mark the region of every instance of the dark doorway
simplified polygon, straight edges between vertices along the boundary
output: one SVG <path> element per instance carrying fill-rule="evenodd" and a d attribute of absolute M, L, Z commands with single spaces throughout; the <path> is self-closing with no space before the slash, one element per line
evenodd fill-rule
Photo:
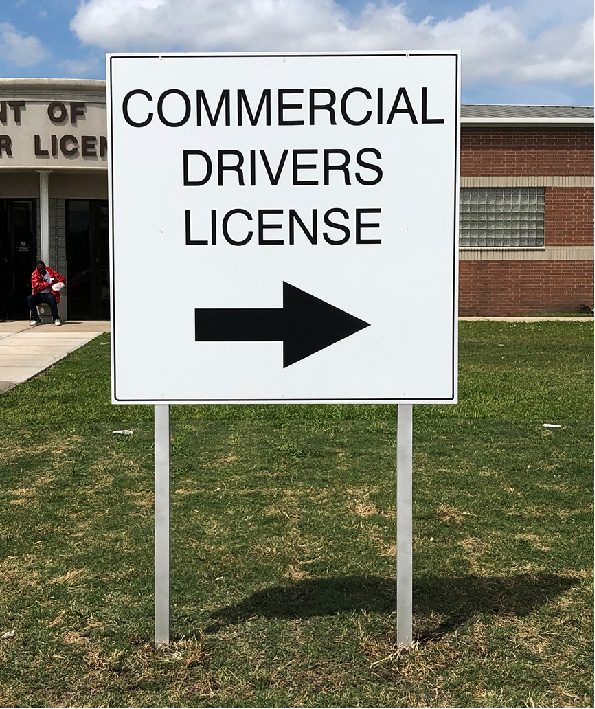
<path fill-rule="evenodd" d="M 31 294 L 31 274 L 36 265 L 35 206 L 35 199 L 0 199 L 0 319 L 17 320 L 29 319 L 26 297 Z"/>
<path fill-rule="evenodd" d="M 109 281 L 108 205 L 107 200 L 66 200 L 66 249 L 68 269 L 68 320 L 108 320 L 110 316 Z"/>

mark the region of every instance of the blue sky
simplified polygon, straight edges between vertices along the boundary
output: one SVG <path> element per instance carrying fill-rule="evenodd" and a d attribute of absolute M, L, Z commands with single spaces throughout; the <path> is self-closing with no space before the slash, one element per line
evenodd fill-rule
<path fill-rule="evenodd" d="M 4 77 L 54 77 L 105 78 L 105 51 L 301 51 L 419 49 L 463 49 L 463 102 L 468 103 L 493 103 L 593 105 L 593 2 L 585 0 L 496 0 L 487 4 L 470 0 L 412 0 L 408 2 L 349 0 L 3 0 L 0 21 L 0 68 Z"/>

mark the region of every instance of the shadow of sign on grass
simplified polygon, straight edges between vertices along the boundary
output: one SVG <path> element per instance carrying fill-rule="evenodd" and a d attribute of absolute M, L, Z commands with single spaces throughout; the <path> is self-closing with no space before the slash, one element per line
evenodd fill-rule
<path fill-rule="evenodd" d="M 417 640 L 437 639 L 478 615 L 489 614 L 523 617 L 568 590 L 576 581 L 567 577 L 543 573 L 534 575 L 524 574 L 507 577 L 479 577 L 470 575 L 462 577 L 421 577 L 415 581 L 413 591 L 413 613 L 420 621 L 434 613 L 441 618 L 440 624 L 428 631 L 422 630 Z M 225 626 L 237 624 L 254 617 L 290 619 L 302 619 L 363 610 L 367 612 L 392 613 L 396 608 L 396 580 L 375 576 L 349 576 L 308 579 L 288 585 L 271 587 L 257 592 L 236 604 L 225 607 L 212 613 L 213 622 L 205 632 L 215 632 Z"/>

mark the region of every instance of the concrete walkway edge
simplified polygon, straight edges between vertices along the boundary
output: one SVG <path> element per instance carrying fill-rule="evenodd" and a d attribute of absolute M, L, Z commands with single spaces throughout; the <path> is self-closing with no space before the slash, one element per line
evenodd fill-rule
<path fill-rule="evenodd" d="M 105 321 L 65 322 L 62 326 L 46 325 L 31 327 L 27 321 L 2 321 L 0 325 L 0 393 L 10 390 L 18 384 L 30 379 L 51 366 L 71 352 L 77 349 L 102 333 L 110 331 L 110 323 Z"/>

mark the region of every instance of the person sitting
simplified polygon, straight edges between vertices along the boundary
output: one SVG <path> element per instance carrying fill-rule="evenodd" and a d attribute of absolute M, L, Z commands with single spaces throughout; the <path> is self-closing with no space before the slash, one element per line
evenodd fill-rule
<path fill-rule="evenodd" d="M 41 325 L 41 320 L 37 311 L 37 305 L 44 303 L 49 305 L 55 326 L 60 326 L 61 322 L 58 311 L 57 304 L 60 300 L 60 290 L 66 283 L 65 279 L 56 271 L 46 266 L 44 262 L 41 260 L 36 263 L 36 268 L 33 272 L 31 277 L 32 289 L 32 294 L 27 297 L 27 303 L 31 312 L 30 326 Z"/>

